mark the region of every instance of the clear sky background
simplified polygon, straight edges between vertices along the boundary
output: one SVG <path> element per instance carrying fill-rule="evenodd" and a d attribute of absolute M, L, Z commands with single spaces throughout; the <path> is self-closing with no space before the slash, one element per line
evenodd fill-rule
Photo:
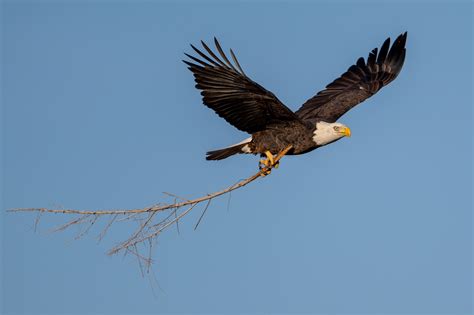
<path fill-rule="evenodd" d="M 200 313 L 435 314 L 469 314 L 472 310 L 472 29 L 473 7 L 471 2 L 249 2 L 208 2 L 4 1 L 2 5 L 2 194 L 2 277 L 1 312 L 8 314 L 111 313 Z M 351 127 L 353 136 L 302 156 L 283 158 L 280 168 L 267 177 L 233 193 L 228 209 L 228 197 L 214 201 L 197 231 L 192 231 L 201 209 L 183 220 L 180 234 L 170 230 L 159 239 L 154 270 L 160 287 L 152 291 L 148 277 L 141 277 L 135 258 L 104 255 L 108 249 L 130 233 L 130 226 L 118 225 L 101 244 L 96 242 L 97 228 L 82 240 L 74 241 L 77 230 L 56 234 L 47 231 L 64 216 L 43 216 L 38 234 L 33 232 L 34 215 L 5 213 L 5 209 L 16 207 L 119 208 L 143 207 L 161 201 L 163 190 L 190 198 L 215 191 L 257 171 L 257 156 L 236 156 L 220 162 L 204 161 L 206 150 L 224 147 L 247 137 L 202 105 L 191 74 L 181 61 L 190 44 L 218 37 L 225 49 L 232 47 L 249 76 L 273 92 L 293 110 L 346 70 L 361 55 L 408 30 L 407 55 L 404 68 L 396 80 L 373 97 L 344 116 L 341 121 Z"/>

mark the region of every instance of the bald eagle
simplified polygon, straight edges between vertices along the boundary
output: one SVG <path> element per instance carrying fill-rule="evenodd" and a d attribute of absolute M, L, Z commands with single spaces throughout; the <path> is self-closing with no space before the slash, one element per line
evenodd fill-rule
<path fill-rule="evenodd" d="M 349 127 L 336 121 L 352 108 L 378 92 L 381 88 L 395 79 L 401 70 L 405 59 L 407 32 L 397 37 L 390 48 L 390 38 L 386 39 L 380 48 L 373 49 L 365 60 L 361 57 L 344 73 L 307 101 L 294 113 L 272 93 L 248 77 L 240 65 L 232 49 L 230 51 L 233 63 L 227 57 L 216 38 L 214 40 L 218 55 L 214 52 L 201 40 L 202 45 L 207 54 L 192 45 L 190 46 L 202 59 L 185 53 L 192 61 L 183 60 L 194 75 L 197 89 L 200 89 L 204 104 L 239 130 L 249 133 L 250 137 L 234 145 L 221 149 L 207 152 L 206 160 L 220 160 L 236 154 L 258 154 L 268 158 L 260 161 L 260 166 L 270 168 L 273 164 L 274 155 L 291 145 L 288 155 L 303 154 L 351 135 Z"/>

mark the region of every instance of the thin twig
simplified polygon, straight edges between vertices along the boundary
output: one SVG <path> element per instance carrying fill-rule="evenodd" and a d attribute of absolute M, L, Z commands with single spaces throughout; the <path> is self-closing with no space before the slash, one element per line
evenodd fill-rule
<path fill-rule="evenodd" d="M 177 210 L 176 208 L 173 212 L 175 216 L 176 228 L 178 235 L 180 234 L 179 223 L 179 221 L 177 219 Z"/>
<path fill-rule="evenodd" d="M 89 223 L 87 227 L 75 237 L 76 240 L 82 238 L 82 236 L 83 236 L 88 233 L 88 232 L 99 218 L 99 216 L 95 215 L 90 221 L 89 219 Z"/>
<path fill-rule="evenodd" d="M 212 200 L 213 199 L 209 199 L 203 211 L 196 224 L 194 228 L 194 230 L 196 230 L 200 223 L 208 208 Z"/>
<path fill-rule="evenodd" d="M 231 210 L 230 209 L 230 206 L 232 194 L 232 192 L 229 192 L 228 196 L 227 207 L 227 211 Z"/>
<path fill-rule="evenodd" d="M 98 238 L 99 242 L 104 238 L 108 230 L 113 223 L 116 219 L 119 216 L 116 214 L 111 218 L 107 224 L 103 229 L 99 235 Z"/>
<path fill-rule="evenodd" d="M 41 212 L 37 214 L 34 225 L 34 232 L 37 232 L 37 230 L 42 214 Z"/>
<path fill-rule="evenodd" d="M 171 197 L 174 197 L 175 199 L 175 204 L 177 199 L 178 199 L 186 201 L 190 201 L 190 200 L 176 195 L 168 192 L 164 192 L 162 193 Z"/>
<path fill-rule="evenodd" d="M 63 225 L 58 227 L 51 232 L 55 232 L 62 231 L 71 226 L 77 224 L 81 223 L 85 220 L 91 215 L 87 214 L 86 214 L 70 221 Z"/>

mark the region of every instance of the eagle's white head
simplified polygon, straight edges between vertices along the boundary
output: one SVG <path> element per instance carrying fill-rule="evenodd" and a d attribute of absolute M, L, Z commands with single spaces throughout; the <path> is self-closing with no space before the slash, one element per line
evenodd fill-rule
<path fill-rule="evenodd" d="M 350 137 L 351 135 L 351 131 L 348 127 L 343 124 L 339 123 L 329 123 L 321 121 L 316 123 L 316 129 L 314 130 L 312 139 L 318 146 L 322 146 L 330 143 L 340 139 L 345 136 Z"/>

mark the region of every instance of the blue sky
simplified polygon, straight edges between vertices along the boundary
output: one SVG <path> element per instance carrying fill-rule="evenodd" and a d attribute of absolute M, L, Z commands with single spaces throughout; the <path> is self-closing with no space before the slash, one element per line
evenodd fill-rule
<path fill-rule="evenodd" d="M 472 3 L 451 1 L 444 3 L 410 2 L 206 2 L 4 1 L 2 5 L 2 198 L 2 312 L 7 314 L 112 313 L 234 313 L 397 314 L 469 314 L 472 310 Z M 205 162 L 204 152 L 237 142 L 248 136 L 232 127 L 202 104 L 191 74 L 181 61 L 184 52 L 191 52 L 189 44 L 218 37 L 224 47 L 234 49 L 246 74 L 270 90 L 293 110 L 347 69 L 359 57 L 404 31 L 409 31 L 405 66 L 397 80 L 339 120 L 351 127 L 353 136 L 305 155 L 285 158 L 273 174 L 232 194 L 229 209 L 227 196 L 213 202 L 197 232 L 192 229 L 200 213 L 199 209 L 182 222 L 180 235 L 171 230 L 162 236 L 155 251 L 155 272 L 160 287 L 153 293 L 148 278 L 142 278 L 134 258 L 104 255 L 109 248 L 128 235 L 130 225 L 117 225 L 103 242 L 97 243 L 98 228 L 83 239 L 75 242 L 76 229 L 59 234 L 47 232 L 63 219 L 61 215 L 43 217 L 38 234 L 33 232 L 34 215 L 5 213 L 5 209 L 16 207 L 61 207 L 85 209 L 136 208 L 160 202 L 163 190 L 190 198 L 217 190 L 257 171 L 257 156 L 236 156 L 220 162 Z"/>

